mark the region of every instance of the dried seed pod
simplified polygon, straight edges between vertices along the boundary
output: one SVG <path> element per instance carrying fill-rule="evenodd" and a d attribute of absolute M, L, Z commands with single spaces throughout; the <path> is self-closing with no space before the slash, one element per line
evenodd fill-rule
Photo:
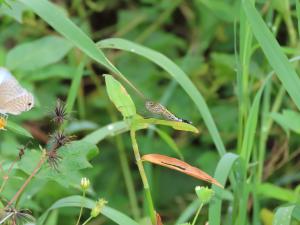
<path fill-rule="evenodd" d="M 56 104 L 53 115 L 53 119 L 52 119 L 56 124 L 60 125 L 66 120 L 68 120 L 68 113 L 66 111 L 65 104 L 59 99 L 58 98 Z"/>

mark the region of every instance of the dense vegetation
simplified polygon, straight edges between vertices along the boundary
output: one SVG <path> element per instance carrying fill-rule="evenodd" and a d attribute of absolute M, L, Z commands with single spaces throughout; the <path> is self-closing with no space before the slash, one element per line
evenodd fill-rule
<path fill-rule="evenodd" d="M 35 105 L 32 109 L 17 116 L 0 116 L 0 132 L 0 224 L 44 224 L 48 225 L 109 224 L 135 225 L 140 224 L 237 224 L 287 225 L 300 223 L 300 150 L 299 146 L 300 120 L 299 38 L 300 28 L 300 3 L 296 0 L 188 0 L 153 0 L 127 1 L 109 0 L 95 1 L 0 0 L 0 66 L 9 69 L 23 87 L 34 95 Z M 145 102 L 157 102 L 145 107 Z M 210 190 L 199 186 L 209 186 Z"/>

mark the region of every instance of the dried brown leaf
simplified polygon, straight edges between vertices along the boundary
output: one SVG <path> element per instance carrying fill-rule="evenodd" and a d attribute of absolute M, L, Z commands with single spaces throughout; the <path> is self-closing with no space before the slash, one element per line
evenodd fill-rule
<path fill-rule="evenodd" d="M 223 188 L 223 187 L 219 182 L 209 175 L 203 171 L 186 163 L 186 162 L 170 157 L 164 155 L 156 154 L 147 154 L 142 157 L 142 160 L 150 162 L 154 164 L 160 165 L 186 174 L 195 178 L 209 182 Z"/>
<path fill-rule="evenodd" d="M 163 225 L 160 215 L 157 213 L 156 214 L 156 224 L 159 225 Z"/>

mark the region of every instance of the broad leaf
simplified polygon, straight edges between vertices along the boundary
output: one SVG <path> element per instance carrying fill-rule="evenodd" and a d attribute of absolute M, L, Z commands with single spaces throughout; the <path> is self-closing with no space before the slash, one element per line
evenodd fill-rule
<path fill-rule="evenodd" d="M 14 48 L 8 52 L 6 63 L 6 67 L 12 70 L 18 69 L 19 70 L 27 71 L 39 69 L 45 66 L 52 64 L 61 60 L 68 52 L 73 46 L 70 42 L 65 39 L 61 37 L 55 36 L 48 36 L 31 42 L 18 45 Z"/>
<path fill-rule="evenodd" d="M 115 79 L 110 75 L 105 75 L 105 79 L 107 92 L 111 101 L 113 102 L 116 107 L 122 114 L 124 118 L 128 118 L 133 117 L 136 113 L 136 109 L 134 104 L 131 98 L 122 84 Z"/>
<path fill-rule="evenodd" d="M 36 178 L 40 179 L 53 180 L 57 182 L 66 187 L 74 185 L 80 181 L 81 177 L 79 170 L 86 168 L 92 167 L 88 160 L 89 160 L 98 154 L 98 148 L 94 145 L 87 142 L 81 141 L 74 141 L 66 146 L 62 147 L 58 150 L 61 159 L 59 162 L 58 171 L 50 167 L 47 162 L 43 166 L 37 175 Z M 27 174 L 31 174 L 38 162 L 41 156 L 41 151 L 32 151 L 26 153 L 22 159 L 19 164 L 20 169 L 27 173 Z"/>

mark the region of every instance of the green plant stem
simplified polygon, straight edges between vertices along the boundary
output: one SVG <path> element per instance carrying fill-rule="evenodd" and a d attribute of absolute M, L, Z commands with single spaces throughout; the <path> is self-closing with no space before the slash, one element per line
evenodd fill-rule
<path fill-rule="evenodd" d="M 85 110 L 86 106 L 85 108 L 84 91 L 84 87 L 83 83 L 81 83 L 78 91 L 78 97 L 77 101 L 78 105 L 78 112 L 80 119 L 85 119 L 85 116 L 86 114 Z"/>
<path fill-rule="evenodd" d="M 18 159 L 18 158 L 14 160 L 11 164 L 6 175 L 4 175 L 3 179 L 3 183 L 1 184 L 0 193 L 4 190 L 5 186 L 9 179 L 9 175 L 11 171 Z"/>
<path fill-rule="evenodd" d="M 284 17 L 283 18 L 286 24 L 289 35 L 290 43 L 292 47 L 295 47 L 297 44 L 297 39 L 296 30 L 295 30 L 291 16 L 290 6 L 289 8 L 288 6 L 288 10 L 286 14 L 282 16 Z"/>
<path fill-rule="evenodd" d="M 262 177 L 264 161 L 265 157 L 266 148 L 266 144 L 270 129 L 271 128 L 273 123 L 273 119 L 269 117 L 265 123 L 265 125 L 262 125 L 261 132 L 262 133 L 261 136 L 259 145 L 258 166 L 258 174 L 257 179 L 259 183 L 262 181 Z M 277 95 L 271 110 L 271 112 L 277 112 L 279 109 L 281 105 L 283 98 L 285 94 L 285 89 L 282 85 Z"/>
<path fill-rule="evenodd" d="M 138 207 L 138 203 L 136 194 L 135 192 L 133 180 L 128 163 L 128 160 L 126 156 L 124 145 L 122 139 L 123 138 L 119 135 L 117 135 L 116 138 L 116 142 L 118 150 L 122 172 L 124 177 L 125 183 L 129 198 L 130 204 L 131 206 L 134 219 L 139 219 L 140 217 L 140 211 Z"/>
<path fill-rule="evenodd" d="M 131 208 L 132 210 L 132 214 L 134 218 L 136 220 L 140 218 L 140 211 L 138 206 L 138 202 L 134 186 L 134 182 L 130 171 L 130 168 L 126 154 L 122 138 L 121 136 L 117 135 L 116 138 L 116 143 L 121 167 L 124 178 L 125 183 Z M 104 95 L 100 85 L 101 81 L 96 75 L 96 74 L 92 72 L 91 77 L 92 80 L 100 96 Z M 111 120 L 115 122 L 117 121 L 117 116 L 115 115 L 115 111 L 111 109 L 108 105 L 107 109 L 108 115 L 110 115 Z M 93 71 L 91 65 L 92 64 L 87 64 L 87 68 L 88 67 L 90 71 Z"/>
<path fill-rule="evenodd" d="M 156 213 L 154 207 L 152 198 L 149 185 L 144 168 L 142 162 L 140 155 L 136 138 L 135 130 L 131 128 L 130 133 L 131 138 L 134 154 L 139 171 L 143 184 L 144 190 L 146 195 L 146 199 L 148 204 L 149 212 L 152 224 L 155 225 L 156 225 Z"/>
<path fill-rule="evenodd" d="M 197 211 L 193 220 L 192 225 L 195 225 L 196 222 L 201 210 L 203 206 L 203 203 L 201 203 Z"/>
<path fill-rule="evenodd" d="M 76 225 L 79 225 L 81 217 L 83 212 L 84 201 L 83 199 L 81 206 L 79 215 Z M 86 193 L 84 189 L 83 193 L 82 197 L 83 195 L 83 198 L 85 198 L 85 193 Z"/>
<path fill-rule="evenodd" d="M 93 217 L 90 216 L 82 225 L 85 225 L 92 220 Z"/>

